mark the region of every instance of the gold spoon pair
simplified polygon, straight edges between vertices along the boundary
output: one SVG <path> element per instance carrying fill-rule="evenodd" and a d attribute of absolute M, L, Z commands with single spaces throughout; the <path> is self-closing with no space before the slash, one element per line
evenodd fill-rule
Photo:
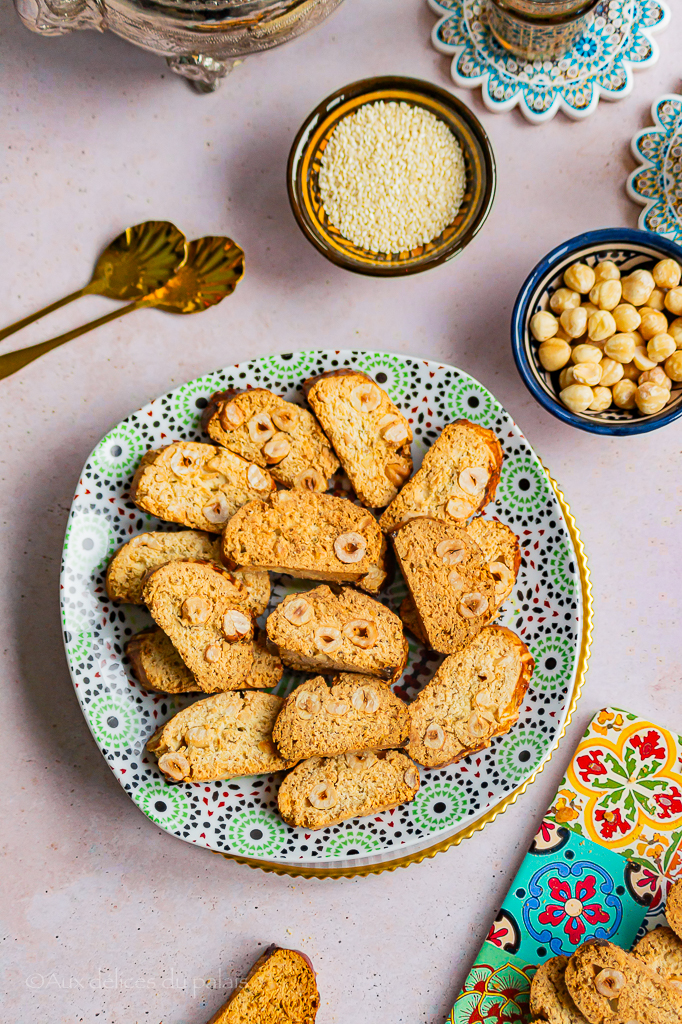
<path fill-rule="evenodd" d="M 0 379 L 7 377 L 45 353 L 97 327 L 140 308 L 157 308 L 175 314 L 197 313 L 217 304 L 234 291 L 244 272 L 244 253 L 230 238 L 209 236 L 188 242 L 182 232 L 170 222 L 149 221 L 129 228 L 115 239 L 99 257 L 91 280 L 85 287 L 0 331 L 0 341 L 51 312 L 84 295 L 99 294 L 115 299 L 132 300 L 125 306 L 80 327 L 44 342 L 0 356 Z"/>

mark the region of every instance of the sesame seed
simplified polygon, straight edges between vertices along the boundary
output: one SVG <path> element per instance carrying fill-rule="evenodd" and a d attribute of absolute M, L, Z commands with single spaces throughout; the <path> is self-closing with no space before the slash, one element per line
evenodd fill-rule
<path fill-rule="evenodd" d="M 319 179 L 321 198 L 328 220 L 348 240 L 371 252 L 396 253 L 416 248 L 433 240 L 453 221 L 461 205 L 466 186 L 466 172 L 461 147 L 447 125 L 428 110 L 405 102 L 381 102 L 365 104 L 337 124 L 322 155 Z"/>

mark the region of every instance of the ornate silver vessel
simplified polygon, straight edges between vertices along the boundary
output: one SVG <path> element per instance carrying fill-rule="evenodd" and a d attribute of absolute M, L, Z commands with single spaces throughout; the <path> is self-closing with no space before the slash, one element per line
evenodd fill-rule
<path fill-rule="evenodd" d="M 321 22 L 343 0 L 14 0 L 20 18 L 29 29 L 45 35 L 61 35 L 76 29 L 109 30 L 140 47 L 165 57 L 172 70 L 188 79 L 202 92 L 213 91 L 238 60 L 251 53 L 271 48 L 296 37 Z"/>

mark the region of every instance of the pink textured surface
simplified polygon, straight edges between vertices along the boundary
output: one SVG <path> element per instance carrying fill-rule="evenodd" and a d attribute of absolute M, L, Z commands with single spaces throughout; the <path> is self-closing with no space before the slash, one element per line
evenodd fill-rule
<path fill-rule="evenodd" d="M 247 250 L 247 274 L 233 298 L 197 318 L 142 312 L 83 337 L 3 383 L 2 526 L 4 569 L 0 584 L 3 646 L 3 854 L 2 905 L 4 976 L 3 1023 L 203 1024 L 270 942 L 303 950 L 314 963 L 323 1000 L 317 1024 L 441 1024 L 587 722 L 597 708 L 616 702 L 681 732 L 679 540 L 681 425 L 634 439 L 602 439 L 566 428 L 541 410 L 522 386 L 512 360 L 507 329 L 513 300 L 530 266 L 553 245 L 585 228 L 636 222 L 637 210 L 624 195 L 631 134 L 648 123 L 649 106 L 658 93 L 678 89 L 679 18 L 659 38 L 663 54 L 657 66 L 636 76 L 634 95 L 577 124 L 560 117 L 538 129 L 518 115 L 488 115 L 476 94 L 458 91 L 483 120 L 496 150 L 500 180 L 497 203 L 484 231 L 457 262 L 407 280 L 378 281 L 349 275 L 324 261 L 300 235 L 288 208 L 283 171 L 290 143 L 305 114 L 328 93 L 357 77 L 394 72 L 424 77 L 448 87 L 448 63 L 427 42 L 434 20 L 421 0 L 349 0 L 324 26 L 286 47 L 245 61 L 213 96 L 196 96 L 157 59 L 106 35 L 40 39 L 22 29 L 7 2 L 0 12 L 3 166 L 1 182 L 3 322 L 9 322 L 83 284 L 99 247 L 125 226 L 150 217 L 172 218 L 190 234 L 229 233 Z M 172 839 L 141 816 L 110 775 L 80 715 L 62 654 L 57 587 L 60 552 L 68 508 L 81 466 L 97 440 L 129 411 L 184 380 L 249 356 L 298 348 L 364 345 L 443 359 L 477 376 L 508 408 L 564 489 L 583 533 L 595 584 L 596 633 L 588 685 L 572 727 L 555 759 L 519 804 L 474 839 L 424 864 L 377 877 L 337 882 L 296 881 L 252 871 Z M 40 340 L 112 308 L 91 297 L 4 343 L 3 350 Z"/>

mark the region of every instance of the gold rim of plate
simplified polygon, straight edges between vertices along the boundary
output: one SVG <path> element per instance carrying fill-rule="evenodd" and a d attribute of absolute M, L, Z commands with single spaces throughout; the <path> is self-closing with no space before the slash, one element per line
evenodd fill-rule
<path fill-rule="evenodd" d="M 218 851 L 210 851 L 226 859 L 271 873 L 293 877 L 329 879 L 363 877 L 410 866 L 432 858 L 471 837 L 493 821 L 518 799 L 535 780 L 552 758 L 567 730 L 581 695 L 586 678 L 593 636 L 593 604 L 591 576 L 586 554 L 579 529 L 563 493 L 545 466 L 541 463 L 561 507 L 575 551 L 581 585 L 583 627 L 575 681 L 565 721 L 557 738 L 539 765 L 528 779 L 472 823 L 453 835 L 435 842 L 432 846 L 392 860 L 364 866 L 331 868 L 321 867 L 299 867 L 295 865 L 244 857 Z"/>

